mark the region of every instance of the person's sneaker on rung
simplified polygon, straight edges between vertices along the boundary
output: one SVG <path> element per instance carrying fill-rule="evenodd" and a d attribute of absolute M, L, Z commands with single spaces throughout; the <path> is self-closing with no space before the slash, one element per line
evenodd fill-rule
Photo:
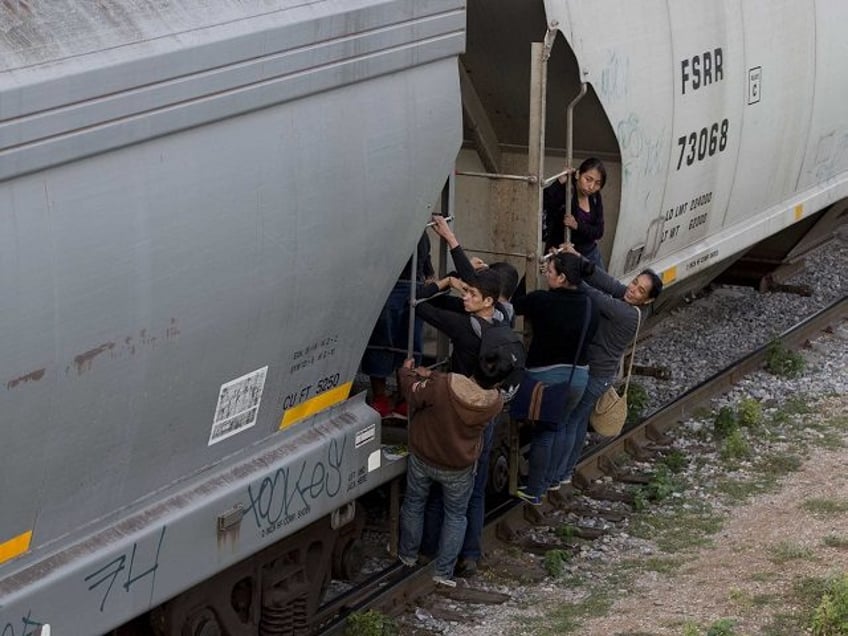
<path fill-rule="evenodd" d="M 570 479 L 572 478 L 568 477 L 559 482 L 561 486 L 566 486 L 570 485 L 572 480 Z"/>
<path fill-rule="evenodd" d="M 405 556 L 398 554 L 398 558 L 404 566 L 411 567 L 415 567 L 417 564 L 417 559 L 410 557 Z"/>
<path fill-rule="evenodd" d="M 528 492 L 523 488 L 519 488 L 516 492 L 516 497 L 531 505 L 536 506 L 541 506 L 542 502 L 541 496 L 533 495 Z"/>
<path fill-rule="evenodd" d="M 391 414 L 394 417 L 401 419 L 408 419 L 408 408 L 407 403 L 404 399 L 397 404 L 393 407 Z"/>
<path fill-rule="evenodd" d="M 392 406 L 388 396 L 384 395 L 377 395 L 371 400 L 371 405 L 379 414 L 381 418 L 385 418 L 391 416 L 392 412 Z"/>
<path fill-rule="evenodd" d="M 456 581 L 452 580 L 451 578 L 438 575 L 436 575 L 431 578 L 435 583 L 449 587 L 454 588 L 457 586 Z"/>
<path fill-rule="evenodd" d="M 547 489 L 548 492 L 552 492 L 559 491 L 561 486 L 560 482 L 557 482 L 550 484 Z"/>

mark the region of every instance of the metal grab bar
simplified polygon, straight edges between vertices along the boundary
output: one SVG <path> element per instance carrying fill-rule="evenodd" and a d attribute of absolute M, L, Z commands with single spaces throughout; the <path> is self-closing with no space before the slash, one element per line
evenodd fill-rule
<path fill-rule="evenodd" d="M 524 181 L 530 184 L 534 184 L 537 183 L 538 179 L 535 175 L 520 175 L 496 173 L 490 173 L 467 171 L 462 171 L 456 170 L 454 174 L 460 176 L 478 177 L 485 178 L 494 179 L 515 180 Z"/>
<path fill-rule="evenodd" d="M 566 115 L 567 151 L 566 164 L 571 169 L 573 160 L 573 114 L 575 106 L 585 95 L 587 91 L 587 82 L 581 82 L 581 89 L 577 96 L 568 104 Z M 569 177 L 566 182 L 566 194 L 565 198 L 566 214 L 571 214 L 571 195 L 572 181 Z M 571 229 L 567 224 L 565 227 L 565 241 L 571 243 Z"/>

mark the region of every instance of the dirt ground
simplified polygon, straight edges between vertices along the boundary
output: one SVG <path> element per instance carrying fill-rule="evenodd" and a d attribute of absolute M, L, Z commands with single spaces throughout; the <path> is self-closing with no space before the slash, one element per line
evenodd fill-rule
<path fill-rule="evenodd" d="M 734 620 L 733 633 L 740 636 L 762 634 L 774 617 L 792 611 L 784 599 L 791 598 L 793 585 L 806 577 L 819 577 L 848 572 L 848 547 L 827 547 L 822 541 L 830 535 L 848 538 L 848 512 L 816 514 L 801 507 L 805 500 L 820 499 L 848 503 L 848 450 L 813 450 L 799 471 L 786 478 L 780 491 L 759 496 L 733 509 L 731 516 L 715 539 L 715 547 L 700 549 L 678 572 L 667 574 L 645 573 L 633 588 L 639 591 L 617 601 L 607 616 L 587 621 L 579 632 L 587 636 L 637 633 L 680 636 L 688 621 L 704 628 L 722 619 Z M 833 414 L 848 412 L 848 398 L 832 402 Z M 778 558 L 789 545 L 804 556 L 785 560 Z"/>
<path fill-rule="evenodd" d="M 735 636 L 799 636 L 810 631 L 798 630 L 780 616 L 799 615 L 794 588 L 808 577 L 820 579 L 848 571 L 848 431 L 846 427 L 843 448 L 834 451 L 812 445 L 800 469 L 784 477 L 778 490 L 749 499 L 731 508 L 722 528 L 712 539 L 711 546 L 668 555 L 672 558 L 689 557 L 683 565 L 670 571 L 657 572 L 648 567 L 621 590 L 621 596 L 603 617 L 581 618 L 581 626 L 569 633 L 579 636 L 682 636 L 686 633 L 711 634 L 731 633 Z M 583 595 L 579 590 L 568 589 L 567 583 L 545 579 L 543 571 L 540 577 L 521 591 L 505 589 L 513 598 L 512 603 L 490 606 L 470 624 L 461 621 L 442 633 L 458 636 L 497 636 L 558 633 L 556 614 Z M 848 395 L 821 403 L 821 417 L 844 419 L 848 412 Z M 802 504 L 817 499 L 833 504 L 837 511 L 812 512 Z M 721 620 L 732 621 L 732 632 L 708 630 Z M 838 537 L 835 548 L 824 544 L 825 537 Z M 511 556 L 501 553 L 498 560 L 509 561 Z M 664 553 L 653 553 L 646 558 L 662 558 Z M 613 562 L 603 567 L 615 569 Z"/>

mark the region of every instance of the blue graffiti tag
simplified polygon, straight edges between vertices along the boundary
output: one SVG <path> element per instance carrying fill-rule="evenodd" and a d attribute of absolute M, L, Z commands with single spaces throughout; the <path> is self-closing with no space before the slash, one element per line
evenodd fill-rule
<path fill-rule="evenodd" d="M 21 625 L 21 631 L 16 633 L 15 626 L 17 621 L 5 623 L 0 636 L 34 636 L 39 633 L 39 629 L 44 623 L 31 619 L 31 610 L 28 610 L 27 614 L 20 619 Z"/>
<path fill-rule="evenodd" d="M 255 492 L 253 485 L 248 485 L 248 496 L 250 500 L 250 506 L 245 515 L 252 511 L 257 528 L 261 530 L 263 537 L 277 529 L 311 512 L 311 503 L 323 495 L 331 498 L 337 495 L 342 487 L 342 476 L 341 471 L 347 439 L 345 437 L 340 446 L 338 440 L 332 439 L 327 449 L 326 461 L 319 460 L 313 463 L 305 459 L 299 465 L 281 467 L 264 478 Z"/>
<path fill-rule="evenodd" d="M 101 585 L 107 584 L 100 605 L 100 611 L 103 612 L 106 603 L 114 584 L 120 573 L 126 569 L 126 579 L 122 584 L 126 593 L 130 588 L 140 580 L 148 576 L 152 576 L 150 583 L 151 597 L 155 583 L 155 573 L 159 566 L 159 557 L 166 529 L 164 525 L 160 532 L 153 563 L 149 568 L 140 573 L 136 571 L 140 566 L 136 566 L 136 557 L 139 543 L 134 543 L 130 551 L 117 557 L 96 571 L 85 577 L 85 582 L 89 584 L 88 589 L 90 591 Z M 128 555 L 130 564 L 127 566 Z"/>

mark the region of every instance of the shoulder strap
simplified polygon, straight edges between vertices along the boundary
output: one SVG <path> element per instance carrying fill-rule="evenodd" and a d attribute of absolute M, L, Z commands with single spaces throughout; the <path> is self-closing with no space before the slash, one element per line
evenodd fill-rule
<path fill-rule="evenodd" d="M 635 348 L 641 323 L 641 312 L 638 307 L 634 307 L 637 313 L 637 328 L 634 336 L 632 349 L 631 350 L 631 358 L 628 367 L 628 371 L 623 395 L 626 397 L 629 387 L 633 364 L 635 356 Z"/>
<path fill-rule="evenodd" d="M 469 317 L 473 331 L 478 338 L 482 338 L 482 327 L 481 320 L 475 315 L 470 313 Z"/>
<path fill-rule="evenodd" d="M 585 312 L 584 321 L 576 352 L 568 382 L 569 388 L 578 363 L 579 358 L 583 348 L 585 336 L 587 332 L 588 326 L 591 319 L 591 300 L 588 295 L 586 295 Z"/>

